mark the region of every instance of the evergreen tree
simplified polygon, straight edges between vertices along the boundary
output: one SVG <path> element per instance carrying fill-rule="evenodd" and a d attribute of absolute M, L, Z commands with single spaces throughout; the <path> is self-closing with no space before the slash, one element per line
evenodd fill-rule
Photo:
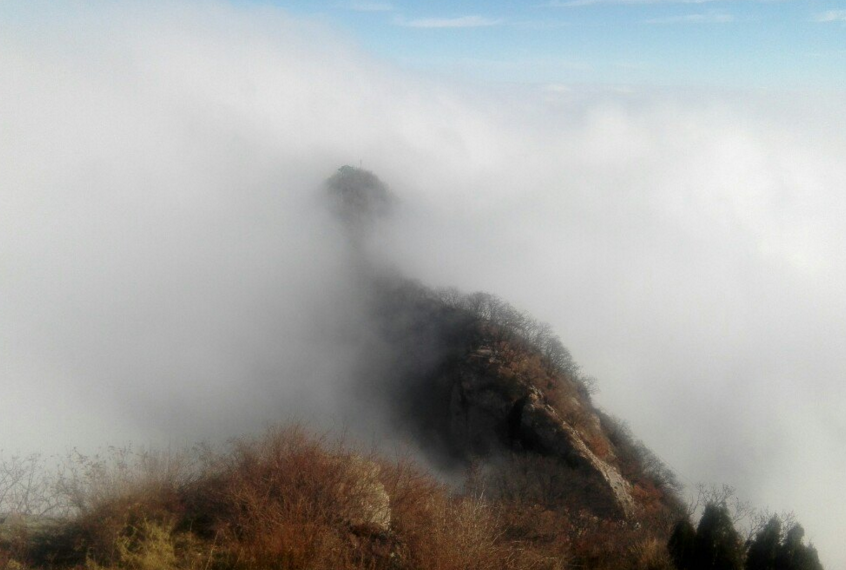
<path fill-rule="evenodd" d="M 797 524 L 788 531 L 783 542 L 779 548 L 776 557 L 775 566 L 775 570 L 824 570 L 819 560 L 816 550 L 813 546 L 806 546 L 801 543 L 804 536 L 804 530 L 801 526 Z"/>
<path fill-rule="evenodd" d="M 798 567 L 802 570 L 823 570 L 823 567 L 819 559 L 818 553 L 816 549 L 812 544 L 808 546 L 803 546 L 802 553 Z"/>
<path fill-rule="evenodd" d="M 781 522 L 779 518 L 775 516 L 769 520 L 764 528 L 757 533 L 748 550 L 745 567 L 746 570 L 776 570 L 776 558 L 779 550 L 781 539 Z"/>
<path fill-rule="evenodd" d="M 668 543 L 668 550 L 674 564 L 678 570 L 693 570 L 695 561 L 694 557 L 695 555 L 696 530 L 688 519 L 681 519 L 675 526 Z"/>
<path fill-rule="evenodd" d="M 694 566 L 692 570 L 741 570 L 743 565 L 743 551 L 740 537 L 735 529 L 727 508 L 724 504 L 709 503 L 706 507 L 697 529 L 694 551 Z"/>

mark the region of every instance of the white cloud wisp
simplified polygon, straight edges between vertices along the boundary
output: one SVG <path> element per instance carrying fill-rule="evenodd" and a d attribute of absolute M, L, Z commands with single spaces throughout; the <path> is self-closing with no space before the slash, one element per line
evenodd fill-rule
<path fill-rule="evenodd" d="M 501 19 L 488 18 L 476 15 L 471 15 L 452 18 L 422 18 L 407 20 L 403 18 L 398 18 L 394 21 L 397 25 L 405 27 L 429 29 L 449 29 L 472 28 L 489 27 L 501 25 L 505 21 Z"/>

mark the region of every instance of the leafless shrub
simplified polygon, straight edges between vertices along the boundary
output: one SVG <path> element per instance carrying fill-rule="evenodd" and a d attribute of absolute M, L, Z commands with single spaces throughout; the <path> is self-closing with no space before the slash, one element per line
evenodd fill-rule
<path fill-rule="evenodd" d="M 61 516 L 67 513 L 67 505 L 56 489 L 57 480 L 55 471 L 50 469 L 46 461 L 38 454 L 23 457 L 14 455 L 9 457 L 0 456 L 0 517 L 32 517 Z"/>
<path fill-rule="evenodd" d="M 751 501 L 744 500 L 737 496 L 735 488 L 729 485 L 718 486 L 699 484 L 696 488 L 696 493 L 687 504 L 687 517 L 694 520 L 698 518 L 706 505 L 710 504 L 725 505 L 728 510 L 731 521 L 743 539 L 748 543 L 774 516 L 779 519 L 785 532 L 797 524 L 795 513 L 788 511 L 776 513 L 766 508 L 756 508 Z"/>

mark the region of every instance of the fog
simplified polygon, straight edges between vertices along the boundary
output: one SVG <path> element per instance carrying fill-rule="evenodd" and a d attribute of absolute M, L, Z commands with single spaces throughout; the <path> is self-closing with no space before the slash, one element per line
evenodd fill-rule
<path fill-rule="evenodd" d="M 366 54 L 340 32 L 269 8 L 238 9 L 215 3 L 146 5 L 73 3 L 73 9 L 27 2 L 0 3 L 0 441 L 4 453 L 52 452 L 122 443 L 177 445 L 252 432 L 271 422 L 298 419 L 377 440 L 385 436 L 380 410 L 361 410 L 347 378 L 368 328 L 345 237 L 320 200 L 320 183 L 343 164 L 361 165 L 379 175 L 400 198 L 394 217 L 372 244 L 382 261 L 427 284 L 490 291 L 552 325 L 586 373 L 599 378 L 598 404 L 621 418 L 687 483 L 728 483 L 759 506 L 794 510 L 829 568 L 846 563 L 840 532 L 846 525 L 846 499 L 838 480 L 846 470 L 845 388 L 846 254 L 846 120 L 843 94 L 703 91 L 530 85 L 488 85 L 416 73 Z"/>

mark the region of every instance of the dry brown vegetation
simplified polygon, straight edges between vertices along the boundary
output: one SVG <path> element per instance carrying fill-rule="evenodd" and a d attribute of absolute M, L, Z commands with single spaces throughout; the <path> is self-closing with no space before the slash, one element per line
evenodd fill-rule
<path fill-rule="evenodd" d="M 606 522 L 570 508 L 564 496 L 557 496 L 554 464 L 524 465 L 523 474 L 506 480 L 471 470 L 467 485 L 460 490 L 448 487 L 408 459 L 389 461 L 292 426 L 269 431 L 263 437 L 236 442 L 224 451 L 201 449 L 181 454 L 159 454 L 114 450 L 105 457 L 76 456 L 49 480 L 54 499 L 69 508 L 69 514 L 56 520 L 21 516 L 15 523 L 7 521 L 0 546 L 0 568 L 45 568 L 161 570 L 346 569 L 477 569 L 664 568 L 664 551 L 653 546 L 661 541 L 652 530 L 631 524 Z"/>

